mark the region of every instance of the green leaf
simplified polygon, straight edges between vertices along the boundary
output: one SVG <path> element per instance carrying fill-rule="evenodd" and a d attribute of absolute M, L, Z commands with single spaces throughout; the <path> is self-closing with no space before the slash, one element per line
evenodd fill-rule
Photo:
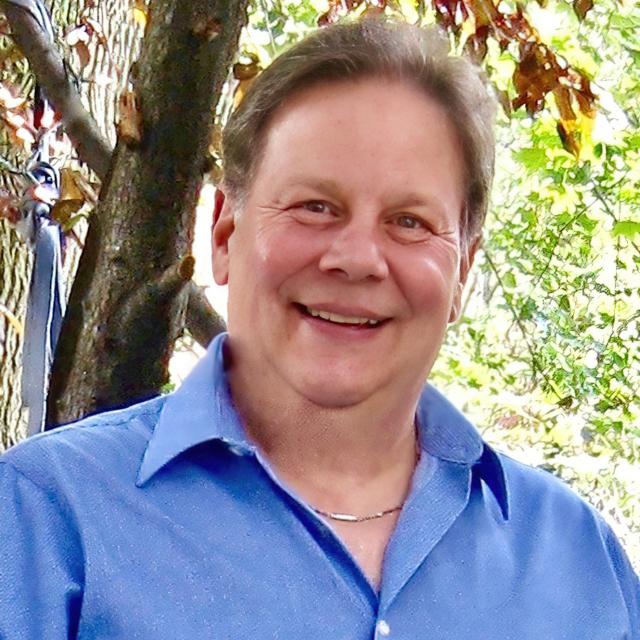
<path fill-rule="evenodd" d="M 512 272 L 506 272 L 502 277 L 502 281 L 504 286 L 508 288 L 513 289 L 516 287 L 516 281 L 515 277 Z"/>
<path fill-rule="evenodd" d="M 514 154 L 515 160 L 523 165 L 532 172 L 547 167 L 548 159 L 544 148 L 533 147 L 535 148 L 524 148 Z"/>
<path fill-rule="evenodd" d="M 640 222 L 629 220 L 623 220 L 615 223 L 612 232 L 613 237 L 617 237 L 621 235 L 629 239 L 633 239 L 635 235 L 640 233 Z"/>

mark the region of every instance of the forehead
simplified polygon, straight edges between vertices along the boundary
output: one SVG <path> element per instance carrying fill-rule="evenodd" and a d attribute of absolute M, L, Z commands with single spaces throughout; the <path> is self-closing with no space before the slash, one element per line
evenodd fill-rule
<path fill-rule="evenodd" d="M 451 195 L 462 197 L 463 157 L 456 132 L 444 108 L 423 90 L 401 80 L 375 77 L 352 81 L 336 81 L 317 83 L 288 97 L 271 118 L 265 135 L 263 152 L 255 175 L 254 186 L 263 186 L 266 180 L 274 184 L 289 176 L 309 173 L 314 177 L 348 184 L 350 188 L 433 188 L 437 186 Z"/>

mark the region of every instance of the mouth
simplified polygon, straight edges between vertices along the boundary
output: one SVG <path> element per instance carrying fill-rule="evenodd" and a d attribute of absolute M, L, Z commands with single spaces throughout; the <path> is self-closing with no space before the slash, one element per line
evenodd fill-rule
<path fill-rule="evenodd" d="M 339 326 L 362 329 L 373 329 L 379 327 L 388 322 L 389 318 L 378 318 L 368 317 L 364 315 L 346 315 L 306 306 L 295 302 L 295 306 L 302 315 L 322 321 L 331 324 Z"/>

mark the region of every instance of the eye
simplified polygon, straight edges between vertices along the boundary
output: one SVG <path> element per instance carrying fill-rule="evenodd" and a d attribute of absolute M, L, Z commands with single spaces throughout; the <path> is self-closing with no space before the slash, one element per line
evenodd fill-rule
<path fill-rule="evenodd" d="M 310 201 L 304 202 L 301 206 L 308 211 L 321 214 L 324 213 L 331 213 L 331 209 L 328 204 L 322 201 Z"/>
<path fill-rule="evenodd" d="M 424 240 L 430 236 L 431 232 L 431 228 L 421 216 L 408 213 L 402 213 L 392 217 L 389 221 L 389 233 L 397 240 L 401 242 L 419 242 Z"/>
<path fill-rule="evenodd" d="M 291 213 L 300 223 L 311 225 L 323 225 L 331 223 L 336 217 L 338 213 L 335 207 L 326 201 L 320 200 L 307 200 L 305 201 L 300 201 L 291 207 Z"/>
<path fill-rule="evenodd" d="M 410 215 L 404 214 L 396 217 L 396 224 L 402 228 L 416 230 L 425 228 L 424 222 L 420 218 Z"/>

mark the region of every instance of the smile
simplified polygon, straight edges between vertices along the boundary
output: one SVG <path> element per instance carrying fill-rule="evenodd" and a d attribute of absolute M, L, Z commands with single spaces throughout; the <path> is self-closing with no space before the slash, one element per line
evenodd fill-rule
<path fill-rule="evenodd" d="M 384 322 L 384 320 L 368 318 L 363 316 L 351 316 L 315 309 L 302 305 L 298 305 L 301 310 L 306 314 L 312 317 L 321 319 L 332 323 L 344 325 L 374 327 L 378 326 Z"/>

